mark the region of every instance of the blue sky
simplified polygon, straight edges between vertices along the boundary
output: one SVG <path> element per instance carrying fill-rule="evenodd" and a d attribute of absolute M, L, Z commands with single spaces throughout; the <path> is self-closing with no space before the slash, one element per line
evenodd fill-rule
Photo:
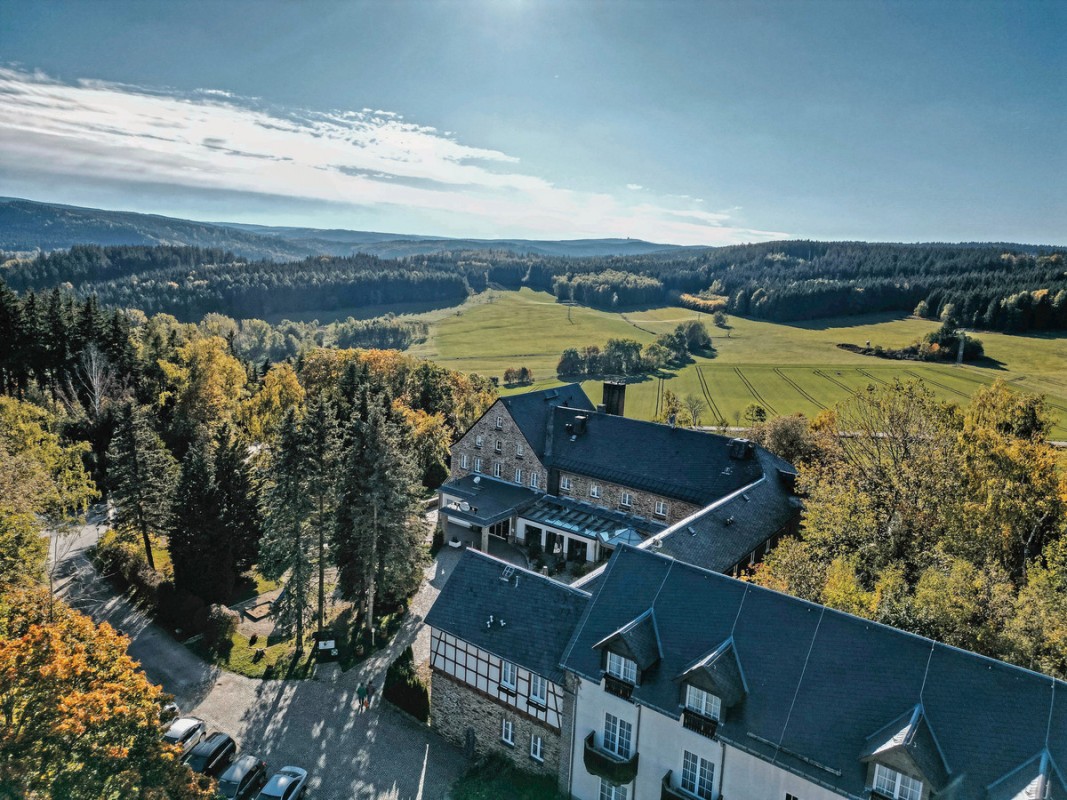
<path fill-rule="evenodd" d="M 405 2 L 36 2 L 13 0 L 0 7 L 0 195 L 210 219 L 458 236 L 556 238 L 627 236 L 668 242 L 714 244 L 792 237 L 828 239 L 1067 242 L 1066 201 L 1067 2 L 752 2 L 484 0 Z"/>

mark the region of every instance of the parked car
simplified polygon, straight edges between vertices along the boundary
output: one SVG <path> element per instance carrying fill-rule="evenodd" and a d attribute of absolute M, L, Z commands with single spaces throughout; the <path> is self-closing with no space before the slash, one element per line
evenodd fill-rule
<path fill-rule="evenodd" d="M 237 748 L 235 741 L 227 734 L 220 732 L 215 732 L 194 747 L 184 758 L 185 763 L 195 772 L 215 777 L 227 768 L 236 754 Z"/>
<path fill-rule="evenodd" d="M 246 754 L 237 758 L 220 777 L 218 783 L 218 791 L 221 797 L 227 800 L 245 800 L 252 797 L 253 793 L 264 786 L 267 781 L 267 764 L 256 756 L 250 754 Z"/>
<path fill-rule="evenodd" d="M 183 717 L 173 721 L 162 737 L 166 743 L 181 747 L 183 755 L 187 753 L 200 743 L 206 733 L 206 723 L 201 719 L 194 717 Z"/>
<path fill-rule="evenodd" d="M 274 775 L 270 779 L 257 796 L 257 800 L 293 800 L 303 795 L 306 790 L 308 778 L 307 771 L 295 766 L 286 766 Z"/>

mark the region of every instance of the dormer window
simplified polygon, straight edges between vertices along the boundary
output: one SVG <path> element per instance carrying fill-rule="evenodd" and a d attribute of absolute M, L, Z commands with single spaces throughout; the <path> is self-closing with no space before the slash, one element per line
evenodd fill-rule
<path fill-rule="evenodd" d="M 923 785 L 921 781 L 878 763 L 874 764 L 874 772 L 873 789 L 879 794 L 891 800 L 921 800 Z"/>
<path fill-rule="evenodd" d="M 721 713 L 721 699 L 714 694 L 692 685 L 688 685 L 686 695 L 686 708 L 709 719 L 719 720 Z"/>
<path fill-rule="evenodd" d="M 612 651 L 608 651 L 607 656 L 606 671 L 608 675 L 631 684 L 636 684 L 637 666 L 635 662 L 620 655 Z"/>

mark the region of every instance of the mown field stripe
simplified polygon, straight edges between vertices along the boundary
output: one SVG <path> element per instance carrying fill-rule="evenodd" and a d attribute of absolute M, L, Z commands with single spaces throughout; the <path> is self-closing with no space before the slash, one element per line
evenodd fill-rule
<path fill-rule="evenodd" d="M 862 375 L 870 379 L 883 385 L 888 385 L 888 381 L 873 374 L 862 368 L 857 368 L 857 372 Z"/>
<path fill-rule="evenodd" d="M 715 422 L 725 419 L 710 392 L 706 377 L 703 373 L 703 366 L 696 366 L 696 373 L 704 395 L 709 405 L 709 409 L 715 414 Z"/>
<path fill-rule="evenodd" d="M 796 390 L 804 398 L 821 409 L 825 409 L 827 407 L 811 395 L 792 379 L 785 375 L 781 368 L 775 367 L 773 371 L 781 378 Z"/>
<path fill-rule="evenodd" d="M 738 367 L 734 367 L 735 372 L 748 389 L 752 395 L 763 407 L 774 415 L 778 415 L 777 410 L 763 398 L 748 379 Z"/>
<path fill-rule="evenodd" d="M 960 390 L 930 378 L 921 375 L 910 370 L 904 370 L 905 374 L 912 376 L 921 382 L 929 383 L 946 391 L 957 394 L 958 396 L 969 399 L 969 395 Z"/>
<path fill-rule="evenodd" d="M 856 391 L 847 385 L 819 369 L 815 369 L 813 372 L 829 381 L 845 391 L 851 395 L 856 394 Z"/>

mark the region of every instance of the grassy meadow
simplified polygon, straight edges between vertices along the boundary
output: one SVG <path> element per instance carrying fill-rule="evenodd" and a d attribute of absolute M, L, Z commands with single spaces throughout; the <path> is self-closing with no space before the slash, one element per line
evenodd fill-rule
<path fill-rule="evenodd" d="M 897 362 L 853 354 L 835 347 L 840 342 L 898 347 L 909 344 L 936 327 L 934 322 L 894 315 L 879 315 L 782 324 L 731 317 L 729 330 L 716 329 L 708 316 L 676 306 L 618 313 L 558 304 L 550 294 L 524 289 L 518 292 L 491 291 L 473 298 L 461 306 L 417 315 L 431 323 L 431 338 L 409 351 L 457 370 L 500 376 L 507 367 L 529 366 L 537 380 L 534 389 L 556 384 L 555 367 L 563 348 L 605 343 L 611 337 L 628 337 L 646 344 L 684 320 L 704 316 L 718 355 L 712 359 L 700 358 L 661 381 L 654 377 L 632 384 L 627 390 L 626 416 L 652 418 L 663 388 L 704 397 L 710 409 L 703 422 L 713 424 L 719 417 L 733 425 L 748 404 L 758 402 L 774 415 L 801 412 L 812 415 L 872 383 L 921 378 L 939 397 L 964 403 L 977 387 L 1001 377 L 1016 389 L 1046 394 L 1059 420 L 1053 438 L 1067 440 L 1067 335 L 1019 336 L 986 332 L 978 333 L 989 358 L 980 365 L 936 365 L 913 362 Z M 584 386 L 595 403 L 601 398 L 597 380 Z"/>

